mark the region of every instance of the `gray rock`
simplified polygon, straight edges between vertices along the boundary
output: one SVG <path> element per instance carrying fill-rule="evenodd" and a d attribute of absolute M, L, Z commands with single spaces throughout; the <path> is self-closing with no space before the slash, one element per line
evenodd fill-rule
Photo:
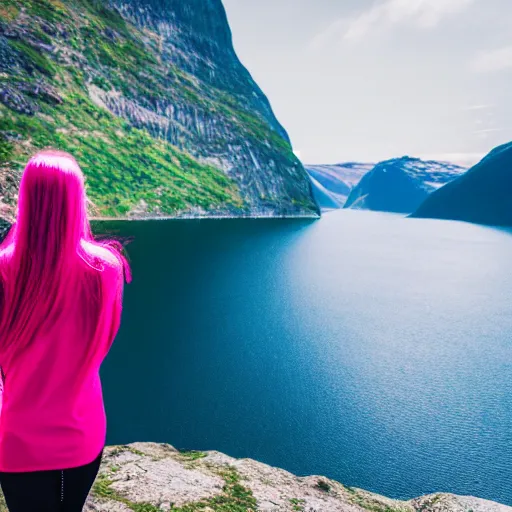
<path fill-rule="evenodd" d="M 188 506 L 187 511 L 200 510 L 206 512 L 221 510 L 331 512 L 505 512 L 512 512 L 512 508 L 482 499 L 444 494 L 429 495 L 406 502 L 394 500 L 362 490 L 347 487 L 335 481 L 319 476 L 298 477 L 284 470 L 266 465 L 251 459 L 236 459 L 217 451 L 199 452 L 181 452 L 169 445 L 152 443 L 135 443 L 130 445 L 107 448 L 98 479 L 85 508 L 86 511 L 122 512 L 133 510 L 156 511 Z M 228 508 L 236 504 L 239 508 Z M 221 502 L 225 508 L 219 508 Z"/>
<path fill-rule="evenodd" d="M 5 84 L 0 86 L 0 102 L 9 108 L 21 114 L 32 115 L 39 110 L 38 104 L 26 98 L 25 95 L 20 92 L 20 90 Z"/>

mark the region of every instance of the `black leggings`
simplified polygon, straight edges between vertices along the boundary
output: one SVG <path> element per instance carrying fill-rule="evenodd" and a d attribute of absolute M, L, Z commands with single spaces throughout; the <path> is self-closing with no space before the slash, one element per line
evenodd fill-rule
<path fill-rule="evenodd" d="M 98 473 L 103 452 L 94 461 L 86 465 L 70 469 L 28 472 L 20 473 L 0 472 L 0 483 L 9 512 L 81 512 L 91 488 Z"/>

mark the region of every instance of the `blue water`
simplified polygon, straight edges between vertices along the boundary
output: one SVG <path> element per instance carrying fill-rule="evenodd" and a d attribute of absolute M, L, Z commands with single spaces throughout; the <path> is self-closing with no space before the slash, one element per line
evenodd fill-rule
<path fill-rule="evenodd" d="M 135 279 L 125 292 L 125 309 L 122 328 L 102 371 L 109 424 L 108 442 L 154 441 L 168 442 L 179 448 L 220 450 L 236 457 L 250 457 L 302 474 L 319 474 L 393 497 L 408 498 L 438 490 L 475 495 L 512 505 L 512 235 L 507 231 L 448 221 L 405 219 L 393 215 L 339 210 L 316 220 L 207 220 L 110 223 L 101 227 L 135 239 L 130 248 Z"/>

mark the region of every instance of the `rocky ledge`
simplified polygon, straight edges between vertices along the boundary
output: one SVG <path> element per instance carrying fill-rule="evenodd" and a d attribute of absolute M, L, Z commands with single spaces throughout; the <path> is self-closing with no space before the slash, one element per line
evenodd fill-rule
<path fill-rule="evenodd" d="M 448 494 L 433 494 L 405 502 L 393 500 L 365 491 L 345 486 L 335 481 L 319 476 L 298 477 L 284 470 L 272 467 L 251 459 L 236 459 L 219 452 L 178 451 L 170 445 L 150 443 L 135 443 L 130 445 L 110 447 L 106 450 L 101 470 L 85 509 L 86 511 L 135 512 L 179 511 L 184 512 L 243 512 L 248 511 L 361 512 L 365 511 L 384 512 L 512 512 L 512 508 L 485 500 Z"/>

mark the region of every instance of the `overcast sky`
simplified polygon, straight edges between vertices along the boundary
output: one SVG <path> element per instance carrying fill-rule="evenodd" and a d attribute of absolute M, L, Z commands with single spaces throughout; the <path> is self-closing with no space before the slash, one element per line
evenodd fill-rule
<path fill-rule="evenodd" d="M 512 0 L 223 0 L 229 17 L 237 53 L 269 98 L 277 116 L 290 135 L 294 148 L 304 163 L 331 163 L 345 161 L 374 161 L 405 155 L 472 163 L 495 146 L 512 139 Z"/>

